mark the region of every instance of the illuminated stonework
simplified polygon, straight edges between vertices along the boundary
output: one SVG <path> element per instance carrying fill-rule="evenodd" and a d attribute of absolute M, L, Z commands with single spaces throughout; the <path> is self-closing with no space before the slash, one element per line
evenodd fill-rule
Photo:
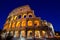
<path fill-rule="evenodd" d="M 24 5 L 26 6 L 19 7 L 15 9 L 11 12 L 7 18 L 6 22 L 5 22 L 3 30 L 6 30 L 6 33 L 10 33 L 9 32 L 15 37 L 22 37 L 22 36 L 28 39 L 31 38 L 35 38 L 33 37 L 38 38 L 47 37 L 47 38 L 51 36 L 52 38 L 54 35 L 54 31 L 53 27 L 51 23 L 46 21 L 47 20 L 43 20 L 39 17 L 37 17 L 34 15 L 34 11 L 32 10 L 31 9 L 28 5 Z M 50 24 L 51 24 L 51 25 L 50 26 Z"/>

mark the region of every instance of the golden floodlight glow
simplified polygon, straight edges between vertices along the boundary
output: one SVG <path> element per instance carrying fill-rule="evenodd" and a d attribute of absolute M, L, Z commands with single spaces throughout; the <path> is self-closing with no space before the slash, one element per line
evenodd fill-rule
<path fill-rule="evenodd" d="M 20 22 L 19 20 L 16 24 L 16 27 L 20 27 Z"/>
<path fill-rule="evenodd" d="M 4 29 L 7 29 L 8 28 L 8 24 L 7 23 L 4 27 Z"/>
<path fill-rule="evenodd" d="M 40 31 L 36 30 L 35 31 L 35 37 L 40 38 Z"/>
<path fill-rule="evenodd" d="M 16 27 L 15 26 L 15 22 L 12 23 L 12 28 Z"/>
<path fill-rule="evenodd" d="M 32 15 L 32 13 L 30 11 L 28 15 Z"/>
<path fill-rule="evenodd" d="M 17 18 L 17 16 L 15 16 L 14 19 L 15 21 Z"/>
<path fill-rule="evenodd" d="M 17 31 L 15 31 L 15 36 L 18 37 L 19 36 L 19 32 Z"/>
<path fill-rule="evenodd" d="M 12 12 L 10 12 L 10 14 L 8 15 L 7 19 L 4 25 L 4 28 L 3 28 L 3 33 L 9 33 L 5 35 L 7 37 L 7 35 L 11 33 L 11 35 L 16 38 L 16 37 L 19 38 L 20 40 L 28 40 L 28 39 L 30 40 L 30 38 L 32 38 L 32 40 L 33 40 L 33 38 L 39 38 L 35 40 L 38 40 L 38 39 L 40 40 L 40 38 L 43 38 L 43 37 L 49 37 L 51 35 L 54 37 L 55 36 L 54 29 L 53 29 L 53 25 L 50 22 L 48 22 L 49 21 L 43 20 L 40 17 L 36 17 L 34 13 L 34 10 L 30 9 L 30 7 L 27 4 L 26 6 L 19 7 L 13 10 Z M 4 32 L 4 30 L 7 30 Z M 48 28 L 50 28 L 49 30 Z M 50 33 L 48 34 L 48 32 Z M 56 35 L 58 35 L 57 33 Z M 48 30 L 47 29 L 48 29 Z"/>
<path fill-rule="evenodd" d="M 28 26 L 32 26 L 33 24 L 31 20 L 28 21 Z"/>
<path fill-rule="evenodd" d="M 22 27 L 26 26 L 26 21 L 25 20 L 21 22 L 23 23 L 21 25 Z"/>
<path fill-rule="evenodd" d="M 36 20 L 35 19 L 34 24 L 36 24 L 36 26 L 39 26 L 39 22 L 40 21 Z"/>
<path fill-rule="evenodd" d="M 45 31 L 42 31 L 43 34 L 45 34 Z"/>
<path fill-rule="evenodd" d="M 27 36 L 28 37 L 30 37 L 30 33 L 32 33 L 32 31 L 30 30 L 26 33 L 28 33 Z"/>
<path fill-rule="evenodd" d="M 46 33 L 43 29 L 42 34 L 43 38 L 46 34 L 44 33 Z"/>
<path fill-rule="evenodd" d="M 28 14 L 23 14 L 23 19 L 24 17 L 25 16 Z"/>
<path fill-rule="evenodd" d="M 25 36 L 25 31 L 23 30 L 22 29 L 21 34 L 24 38 Z"/>
<path fill-rule="evenodd" d="M 12 22 L 9 23 L 9 28 L 11 28 L 11 27 L 12 23 L 11 25 Z"/>
<path fill-rule="evenodd" d="M 11 21 L 14 19 L 12 16 Z"/>

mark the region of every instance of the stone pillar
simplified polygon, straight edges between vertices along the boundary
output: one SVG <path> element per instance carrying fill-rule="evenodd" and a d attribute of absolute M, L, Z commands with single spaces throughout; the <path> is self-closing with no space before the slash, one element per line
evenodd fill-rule
<path fill-rule="evenodd" d="M 42 38 L 42 30 L 40 30 L 40 35 Z"/>

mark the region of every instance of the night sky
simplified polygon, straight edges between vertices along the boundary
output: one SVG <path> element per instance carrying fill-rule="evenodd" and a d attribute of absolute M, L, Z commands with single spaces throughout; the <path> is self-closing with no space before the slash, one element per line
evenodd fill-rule
<path fill-rule="evenodd" d="M 54 28 L 55 31 L 59 31 L 60 33 L 60 1 L 58 1 L 52 0 L 54 1 L 50 0 L 51 1 L 47 0 L 41 0 L 43 1 L 39 0 L 0 0 L 0 29 L 2 29 L 8 15 L 12 10 L 20 6 L 27 5 L 28 5 L 35 11 L 35 15 L 38 17 L 40 17 L 44 20 L 46 20 L 52 23 L 53 24 Z"/>

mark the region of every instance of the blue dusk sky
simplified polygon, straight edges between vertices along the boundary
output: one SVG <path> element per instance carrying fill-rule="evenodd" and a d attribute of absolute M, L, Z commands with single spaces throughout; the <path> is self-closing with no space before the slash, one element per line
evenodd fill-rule
<path fill-rule="evenodd" d="M 2 29 L 8 15 L 12 10 L 20 6 L 27 5 L 28 5 L 32 8 L 31 9 L 35 11 L 35 15 L 38 17 L 41 17 L 41 19 L 46 20 L 52 23 L 54 27 L 55 32 L 56 31 L 59 31 L 60 33 L 60 1 L 55 0 L 51 1 L 53 0 L 0 0 L 0 29 Z"/>

